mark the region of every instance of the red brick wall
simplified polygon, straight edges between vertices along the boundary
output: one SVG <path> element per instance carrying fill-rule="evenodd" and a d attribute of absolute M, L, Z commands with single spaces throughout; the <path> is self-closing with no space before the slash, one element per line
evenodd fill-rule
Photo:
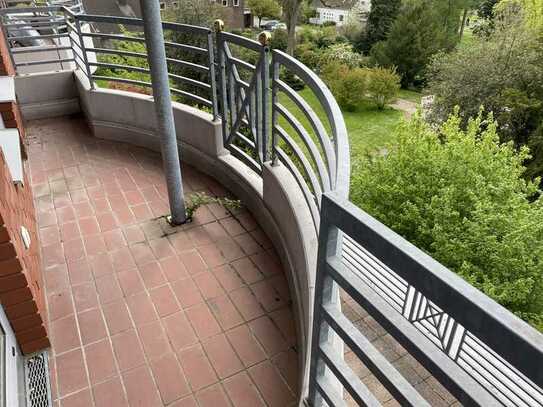
<path fill-rule="evenodd" d="M 10 76 L 15 75 L 15 70 L 9 56 L 8 46 L 5 40 L 4 34 L 2 30 L 0 30 L 0 53 L 1 57 L 0 64 L 0 76 Z"/>
<path fill-rule="evenodd" d="M 44 297 L 42 289 L 42 280 L 36 217 L 26 162 L 23 185 L 14 184 L 3 154 L 0 149 L 0 301 L 7 315 L 23 353 L 27 354 L 50 346 L 44 321 L 46 316 Z M 19 110 L 16 103 L 0 103 L 0 111 L 7 128 L 18 128 L 21 135 L 21 145 L 23 146 L 24 131 Z M 0 75 L 14 75 L 14 70 L 9 57 L 4 39 L 0 30 Z M 22 225 L 26 228 L 30 235 L 30 247 L 26 249 L 23 243 L 21 232 Z"/>

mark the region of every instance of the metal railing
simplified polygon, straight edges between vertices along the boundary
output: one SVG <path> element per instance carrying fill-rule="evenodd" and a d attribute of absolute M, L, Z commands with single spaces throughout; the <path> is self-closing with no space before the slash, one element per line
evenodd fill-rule
<path fill-rule="evenodd" d="M 221 118 L 225 148 L 260 175 L 264 162 L 282 163 L 290 170 L 301 189 L 314 221 L 315 229 L 318 233 L 320 197 L 323 192 L 335 191 L 347 197 L 350 166 L 347 134 L 342 114 L 335 100 L 321 79 L 297 60 L 277 50 L 271 51 L 266 34 L 257 41 L 223 31 L 219 25 L 214 32 L 208 28 L 163 22 L 171 93 L 176 100 L 212 111 L 214 120 Z M 133 18 L 79 14 L 66 7 L 50 6 L 4 10 L 0 12 L 16 68 L 56 63 L 70 63 L 86 75 L 92 87 L 106 83 L 117 83 L 150 89 L 151 83 L 141 19 Z M 285 73 L 295 76 L 314 94 L 325 117 L 320 119 L 310 105 L 282 78 Z M 17 55 L 45 50 L 70 51 L 63 57 L 17 62 Z M 290 100 L 310 125 L 306 128 L 296 119 L 296 115 L 281 103 L 281 95 Z M 22 40 L 34 40 L 34 47 L 19 46 Z M 33 31 L 23 36 L 17 34 L 20 26 Z M 112 29 L 107 32 L 100 32 L 94 27 L 106 25 Z M 129 50 L 122 48 L 125 43 L 139 44 Z M 242 55 L 251 52 L 255 55 L 250 61 Z M 112 62 L 110 56 L 118 57 L 120 61 Z M 38 42 L 49 41 L 47 45 Z"/>
<path fill-rule="evenodd" d="M 310 393 L 310 402 L 317 406 L 322 397 L 329 406 L 342 406 L 346 402 L 330 383 L 335 376 L 359 404 L 375 404 L 375 398 L 353 373 L 336 348 L 325 339 L 339 336 L 357 355 L 401 404 L 423 406 L 426 402 L 342 314 L 337 304 L 338 286 L 373 316 L 441 382 L 459 401 L 467 404 L 543 406 L 543 346 L 540 334 L 376 221 L 347 202 L 350 164 L 347 132 L 341 112 L 335 100 L 321 79 L 297 60 L 277 50 L 271 50 L 265 35 L 257 41 L 218 30 L 164 22 L 171 93 L 174 98 L 212 112 L 214 120 L 221 119 L 225 148 L 260 175 L 266 162 L 286 167 L 297 182 L 310 212 L 320 241 L 319 267 L 317 273 Z M 117 83 L 148 89 L 151 85 L 144 39 L 140 32 L 143 25 L 140 19 L 79 14 L 65 7 L 0 10 L 12 55 L 37 52 L 54 47 L 71 54 L 56 59 L 71 64 L 69 69 L 78 68 L 87 76 L 92 87 Z M 301 82 L 314 97 L 312 102 L 292 87 L 289 76 Z M 21 36 L 47 41 L 47 45 L 23 47 Z M 96 24 L 115 26 L 111 32 L 101 32 L 91 28 Z M 22 35 L 16 30 L 29 24 L 34 31 L 31 35 Z M 42 57 L 16 66 L 51 63 Z M 128 76 L 128 72 L 139 74 L 138 80 Z M 120 57 L 120 62 L 111 62 L 110 56 Z M 134 49 L 121 44 L 139 44 Z"/>
<path fill-rule="evenodd" d="M 543 335 L 379 222 L 349 202 L 333 194 L 324 194 L 322 204 L 312 349 L 312 361 L 310 377 L 310 404 L 317 407 L 323 399 L 329 406 L 346 406 L 342 395 L 335 387 L 328 384 L 330 375 L 338 379 L 355 401 L 361 405 L 379 405 L 377 399 L 344 361 L 338 349 L 330 344 L 330 330 L 347 345 L 401 405 L 421 406 L 429 404 L 368 339 L 335 305 L 331 295 L 339 287 L 361 306 L 402 346 L 411 354 L 463 405 L 486 405 L 543 406 Z"/>

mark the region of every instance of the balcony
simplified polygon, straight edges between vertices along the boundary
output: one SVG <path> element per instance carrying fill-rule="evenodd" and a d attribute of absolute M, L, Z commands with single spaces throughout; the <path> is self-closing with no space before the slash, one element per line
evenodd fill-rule
<path fill-rule="evenodd" d="M 346 130 L 338 105 L 320 79 L 297 60 L 270 47 L 264 34 L 256 41 L 215 29 L 163 22 L 166 38 L 184 38 L 186 42 L 165 42 L 177 139 L 181 155 L 184 190 L 187 198 L 194 192 L 240 199 L 243 209 L 230 210 L 213 203 L 199 208 L 192 222 L 175 228 L 168 223 L 168 195 L 160 151 L 146 51 L 122 50 L 119 41 L 144 44 L 142 19 L 87 15 L 64 6 L 3 10 L 3 25 L 17 72 L 15 88 L 26 123 L 27 164 L 37 210 L 48 316 L 51 401 L 58 406 L 213 406 L 482 405 L 543 406 L 543 336 L 348 201 L 349 149 Z M 323 118 L 285 80 L 285 72 L 295 76 L 317 95 Z M 140 66 L 110 62 L 104 54 L 144 60 Z M 51 40 L 46 46 L 19 46 L 28 37 Z M 284 105 L 285 97 L 303 113 L 303 122 Z M 90 29 L 98 25 L 116 27 L 109 32 Z M 20 35 L 21 27 L 34 30 L 32 35 Z M 141 78 L 126 77 L 125 72 L 138 72 Z"/>

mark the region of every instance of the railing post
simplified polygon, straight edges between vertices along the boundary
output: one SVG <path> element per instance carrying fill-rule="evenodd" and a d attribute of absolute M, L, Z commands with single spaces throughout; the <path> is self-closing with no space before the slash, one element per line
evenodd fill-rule
<path fill-rule="evenodd" d="M 215 61 L 214 50 L 215 44 L 213 40 L 213 34 L 209 33 L 207 36 L 208 56 L 209 66 L 209 71 L 211 90 L 211 95 L 213 114 L 213 120 L 215 121 L 219 119 L 218 100 L 216 80 Z"/>
<path fill-rule="evenodd" d="M 150 69 L 156 115 L 156 131 L 161 138 L 162 157 L 168 193 L 171 215 L 170 222 L 175 225 L 186 223 L 186 215 L 179 154 L 169 85 L 169 79 L 159 1 L 155 0 L 139 0 L 142 12 L 147 53 L 147 57 Z"/>
<path fill-rule="evenodd" d="M 214 22 L 215 37 L 216 41 L 219 64 L 219 75 L 221 103 L 220 115 L 221 117 L 223 137 L 223 142 L 226 142 L 228 114 L 228 106 L 226 78 L 226 67 L 224 45 L 221 34 L 224 28 L 224 22 L 219 19 Z"/>
<path fill-rule="evenodd" d="M 261 107 L 262 111 L 261 116 L 261 143 L 263 162 L 268 161 L 269 153 L 269 125 L 270 121 L 269 112 L 269 87 L 270 83 L 269 78 L 270 73 L 269 68 L 269 57 L 270 49 L 269 45 L 271 38 L 271 34 L 265 31 L 259 34 L 258 39 L 262 46 L 261 53 L 261 88 L 262 86 L 261 95 Z"/>
<path fill-rule="evenodd" d="M 276 148 L 278 140 L 276 130 L 275 132 L 275 127 L 277 123 L 277 111 L 275 107 L 278 97 L 278 91 L 276 81 L 279 80 L 280 69 L 280 65 L 275 60 L 272 52 L 272 69 L 271 73 L 272 79 L 272 101 L 271 128 L 271 155 L 272 165 L 277 165 L 278 161 L 276 152 Z"/>
<path fill-rule="evenodd" d="M 81 25 L 77 15 L 76 14 L 72 14 L 77 32 L 79 40 L 80 49 L 82 53 L 83 63 L 84 61 L 87 76 L 90 84 L 91 89 L 93 90 L 95 89 L 95 85 L 92 77 L 92 73 L 89 65 L 86 48 L 84 42 L 84 37 L 82 34 Z M 74 58 L 75 61 L 75 55 Z"/>
<path fill-rule="evenodd" d="M 340 385 L 337 381 L 333 379 L 333 375 L 327 375 L 327 368 L 324 362 L 320 358 L 320 345 L 324 342 L 332 343 L 335 339 L 335 334 L 324 321 L 322 315 L 322 307 L 332 305 L 340 307 L 339 300 L 339 289 L 337 285 L 327 273 L 327 262 L 329 257 L 338 255 L 340 251 L 341 239 L 341 233 L 338 228 L 329 223 L 325 205 L 323 205 L 321 217 L 318 251 L 313 310 L 313 319 L 311 343 L 309 382 L 309 392 L 308 399 L 310 407 L 320 407 L 324 404 L 322 398 L 317 391 L 317 381 L 321 378 L 325 378 L 330 385 L 338 389 L 342 389 Z"/>

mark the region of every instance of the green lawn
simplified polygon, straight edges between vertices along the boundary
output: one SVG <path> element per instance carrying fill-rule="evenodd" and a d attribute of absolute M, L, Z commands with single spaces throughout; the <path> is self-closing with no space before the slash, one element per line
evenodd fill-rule
<path fill-rule="evenodd" d="M 362 102 L 355 112 L 343 112 L 344 117 L 349 137 L 351 152 L 351 157 L 353 161 L 360 155 L 377 151 L 388 143 L 393 142 L 393 130 L 402 119 L 402 112 L 389 108 L 380 111 L 371 104 L 367 102 Z M 280 94 L 280 102 L 303 124 L 306 129 L 311 129 L 310 125 L 306 118 L 296 106 L 287 96 Z M 327 122 L 323 119 L 325 115 L 312 91 L 307 88 L 299 92 L 312 107 L 323 121 L 323 124 L 327 127 Z M 279 123 L 284 127 L 288 127 L 282 119 Z M 290 130 L 289 134 L 294 134 Z"/>
<path fill-rule="evenodd" d="M 421 101 L 422 96 L 421 92 L 405 89 L 400 89 L 399 93 L 398 94 L 398 98 L 403 99 L 419 104 Z"/>

